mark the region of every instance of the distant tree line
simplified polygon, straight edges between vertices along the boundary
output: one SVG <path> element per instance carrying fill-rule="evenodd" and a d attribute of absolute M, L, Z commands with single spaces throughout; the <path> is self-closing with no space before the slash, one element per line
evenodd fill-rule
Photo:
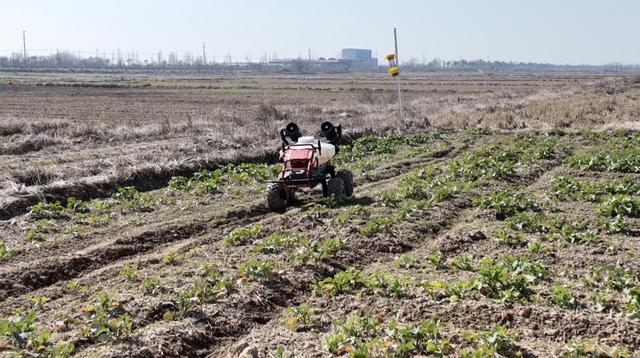
<path fill-rule="evenodd" d="M 315 72 L 320 73 L 325 72 L 376 71 L 380 72 L 386 70 L 386 65 L 370 68 L 356 66 L 347 62 L 333 59 L 308 61 L 303 59 L 270 61 L 264 56 L 257 62 L 251 62 L 251 56 L 247 56 L 241 61 L 235 61 L 229 54 L 220 62 L 204 62 L 202 57 L 193 56 L 191 52 L 185 52 L 181 57 L 175 52 L 170 52 L 165 58 L 160 51 L 153 59 L 139 60 L 135 52 L 124 55 L 119 52 L 110 56 L 98 56 L 84 57 L 71 51 L 57 51 L 49 55 L 30 56 L 26 58 L 20 53 L 13 53 L 9 56 L 0 56 L 0 69 L 21 71 L 66 69 L 87 70 L 205 70 L 209 71 L 222 70 L 243 70 L 259 72 L 276 72 L 281 71 L 305 73 Z M 640 65 L 609 64 L 600 66 L 588 65 L 564 65 L 537 63 L 473 60 L 443 60 L 435 58 L 427 62 L 420 62 L 415 59 L 401 62 L 401 67 L 404 71 L 419 72 L 450 71 L 485 71 L 490 72 L 511 71 L 640 71 Z"/>
<path fill-rule="evenodd" d="M 485 71 L 489 72 L 512 71 L 631 71 L 640 70 L 640 65 L 606 64 L 608 65 L 562 65 L 545 63 L 501 61 L 469 60 L 462 59 L 458 60 L 447 61 L 436 58 L 426 63 L 419 63 L 417 59 L 412 59 L 402 63 L 402 67 L 406 70 L 418 72 L 437 71 Z"/>

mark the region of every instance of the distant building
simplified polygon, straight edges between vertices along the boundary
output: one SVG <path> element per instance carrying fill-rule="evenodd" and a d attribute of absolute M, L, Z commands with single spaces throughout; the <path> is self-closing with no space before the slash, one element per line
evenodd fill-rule
<path fill-rule="evenodd" d="M 341 59 L 320 57 L 317 59 L 282 59 L 269 61 L 267 65 L 280 67 L 281 71 L 285 72 L 304 73 L 347 73 L 353 71 L 368 71 L 375 70 L 377 66 L 377 59 L 372 57 L 372 51 L 368 49 L 357 49 L 349 48 L 347 49 L 342 49 L 342 54 Z"/>
<path fill-rule="evenodd" d="M 342 60 L 351 61 L 357 66 L 372 67 L 377 67 L 377 58 L 372 58 L 372 50 L 368 49 L 345 48 L 347 49 L 342 49 Z"/>

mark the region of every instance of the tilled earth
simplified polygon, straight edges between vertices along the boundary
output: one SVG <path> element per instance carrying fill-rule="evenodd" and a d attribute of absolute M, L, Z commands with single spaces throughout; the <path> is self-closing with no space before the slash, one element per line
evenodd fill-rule
<path fill-rule="evenodd" d="M 334 164 L 354 171 L 356 186 L 352 199 L 322 198 L 318 190 L 298 193 L 297 202 L 284 212 L 269 212 L 264 201 L 265 180 L 272 176 L 278 165 L 248 164 L 201 172 L 189 178 L 175 177 L 166 188 L 144 193 L 129 187 L 121 188 L 109 199 L 67 200 L 67 206 L 51 203 L 34 205 L 29 213 L 1 223 L 0 297 L 2 318 L 1 355 L 81 356 L 378 357 L 440 356 L 491 357 L 497 354 L 510 357 L 587 356 L 622 357 L 640 355 L 640 260 L 638 256 L 640 228 L 640 134 L 632 132 L 549 132 L 493 133 L 485 129 L 452 133 L 427 132 L 410 136 L 363 137 L 341 151 Z"/>
<path fill-rule="evenodd" d="M 640 84 L 626 73 L 406 73 L 402 80 L 407 115 L 401 120 L 396 117 L 395 83 L 384 74 L 299 75 L 149 74 L 132 73 L 118 74 L 4 73 L 0 74 L 0 220 L 11 219 L 42 199 L 64 201 L 68 195 L 88 199 L 107 196 L 119 186 L 131 185 L 145 192 L 163 187 L 171 177 L 232 162 L 267 160 L 269 152 L 279 145 L 278 130 L 294 120 L 309 134 L 324 120 L 340 121 L 352 133 L 386 134 L 398 130 L 412 134 L 426 129 L 459 130 L 476 126 L 508 130 L 521 129 L 581 128 L 602 129 L 635 127 L 640 113 Z"/>

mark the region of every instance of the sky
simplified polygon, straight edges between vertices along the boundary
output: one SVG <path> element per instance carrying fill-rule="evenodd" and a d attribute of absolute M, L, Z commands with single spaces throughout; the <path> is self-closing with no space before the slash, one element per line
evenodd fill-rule
<path fill-rule="evenodd" d="M 640 64 L 640 1 L 636 0 L 460 0 L 454 1 L 436 0 L 231 0 L 227 1 L 207 0 L 2 0 L 0 7 L 0 56 L 22 50 L 22 30 L 26 31 L 27 48 L 30 55 L 54 52 L 56 48 L 70 50 L 88 56 L 105 53 L 109 56 L 120 47 L 123 54 L 136 51 L 141 59 L 162 50 L 165 57 L 171 51 L 177 51 L 181 57 L 187 50 L 199 57 L 204 41 L 208 58 L 215 56 L 218 61 L 229 55 L 238 60 L 248 58 L 255 62 L 266 54 L 282 58 L 307 58 L 310 48 L 313 57 L 337 57 L 341 48 L 351 47 L 372 49 L 379 59 L 393 51 L 393 27 L 398 28 L 399 58 L 403 61 L 414 58 L 421 62 L 436 57 L 447 60 L 472 59 L 595 65 L 613 63 Z"/>

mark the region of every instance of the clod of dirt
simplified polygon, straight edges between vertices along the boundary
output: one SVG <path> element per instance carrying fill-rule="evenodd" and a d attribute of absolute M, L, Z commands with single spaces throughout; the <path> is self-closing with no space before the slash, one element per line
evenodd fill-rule
<path fill-rule="evenodd" d="M 462 250 L 466 248 L 476 241 L 486 240 L 487 236 L 481 231 L 477 231 L 470 234 L 461 234 L 454 236 L 447 235 L 437 240 L 438 250 L 444 254 L 447 253 L 454 253 Z"/>

